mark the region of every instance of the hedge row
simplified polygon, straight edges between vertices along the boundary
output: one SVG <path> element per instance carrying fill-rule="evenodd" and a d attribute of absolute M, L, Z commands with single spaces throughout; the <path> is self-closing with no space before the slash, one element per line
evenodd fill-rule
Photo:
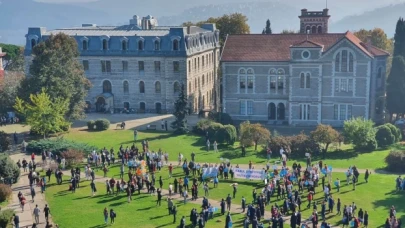
<path fill-rule="evenodd" d="M 29 153 L 41 154 L 43 150 L 51 151 L 53 154 L 58 155 L 70 149 L 79 150 L 77 151 L 82 151 L 86 154 L 88 154 L 95 150 L 96 148 L 87 144 L 68 140 L 62 138 L 59 138 L 55 139 L 44 139 L 37 141 L 30 142 L 26 148 Z"/>
<path fill-rule="evenodd" d="M 199 135 L 204 136 L 205 136 L 208 131 L 209 140 L 210 140 L 212 144 L 215 140 L 218 143 L 225 143 L 229 145 L 233 145 L 237 139 L 237 133 L 236 129 L 233 125 L 227 124 L 229 125 L 223 125 L 219 123 L 213 122 L 212 120 L 208 119 L 204 119 L 199 121 L 195 127 L 193 128 L 193 132 Z"/>
<path fill-rule="evenodd" d="M 402 135 L 400 129 L 393 125 L 389 123 L 376 127 L 376 140 L 379 147 L 384 147 L 389 146 L 400 141 L 402 139 Z"/>

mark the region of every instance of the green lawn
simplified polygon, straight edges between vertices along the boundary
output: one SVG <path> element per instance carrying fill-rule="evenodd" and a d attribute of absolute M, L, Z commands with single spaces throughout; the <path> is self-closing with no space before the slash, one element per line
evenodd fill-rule
<path fill-rule="evenodd" d="M 173 161 L 177 160 L 178 153 L 182 153 L 186 158 L 190 158 L 190 154 L 194 151 L 196 154 L 196 160 L 201 162 L 220 163 L 220 157 L 230 159 L 233 164 L 247 164 L 250 160 L 256 164 L 266 164 L 266 155 L 262 152 L 255 152 L 253 147 L 247 149 L 247 157 L 242 157 L 238 142 L 232 148 L 224 145 L 219 145 L 219 153 L 214 153 L 213 151 L 207 152 L 206 151 L 203 137 L 192 135 L 173 136 L 172 134 L 164 132 L 140 132 L 137 146 L 141 147 L 140 141 L 146 138 L 149 142 L 149 147 L 156 152 L 159 148 L 169 153 L 169 160 Z M 331 165 L 335 168 L 346 168 L 351 165 L 355 165 L 359 168 L 364 169 L 368 168 L 373 169 L 385 168 L 384 159 L 389 152 L 389 149 L 375 151 L 368 153 L 358 153 L 354 151 L 347 145 L 342 146 L 343 151 L 331 151 L 327 153 L 326 159 L 322 159 L 316 157 L 311 160 L 314 162 L 321 160 L 325 163 Z M 110 130 L 99 132 L 78 131 L 73 129 L 69 134 L 65 135 L 66 138 L 86 143 L 101 148 L 105 147 L 109 149 L 112 147 L 116 150 L 121 146 L 130 146 L 133 142 L 133 133 L 129 130 Z M 288 163 L 296 162 L 305 163 L 305 158 L 300 159 L 292 159 Z M 273 157 L 276 158 L 279 152 L 273 151 Z"/>

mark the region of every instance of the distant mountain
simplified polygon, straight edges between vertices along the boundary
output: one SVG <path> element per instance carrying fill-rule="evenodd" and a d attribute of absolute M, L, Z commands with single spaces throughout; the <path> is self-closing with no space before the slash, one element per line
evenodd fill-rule
<path fill-rule="evenodd" d="M 77 26 L 81 26 L 82 23 L 91 23 L 96 22 L 107 23 L 109 19 L 109 15 L 105 12 L 93 10 L 77 6 L 43 3 L 35 2 L 31 0 L 1 0 L 0 13 L 2 19 L 2 23 L 0 23 L 0 42 L 3 43 L 24 44 L 25 40 L 25 35 L 28 31 L 28 27 L 46 27 L 48 29 Z"/>
<path fill-rule="evenodd" d="M 330 30 L 333 32 L 337 32 L 349 30 L 358 30 L 363 28 L 366 29 L 372 29 L 378 27 L 383 29 L 387 33 L 388 37 L 393 37 L 395 33 L 395 29 L 397 21 L 400 17 L 405 17 L 405 3 L 400 4 L 392 5 L 380 8 L 358 15 L 349 16 L 342 19 L 330 25 Z"/>

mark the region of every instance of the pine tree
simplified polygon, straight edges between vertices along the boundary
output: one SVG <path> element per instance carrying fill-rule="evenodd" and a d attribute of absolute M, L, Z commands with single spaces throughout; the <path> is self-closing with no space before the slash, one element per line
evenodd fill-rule
<path fill-rule="evenodd" d="M 271 23 L 269 19 L 266 21 L 265 35 L 266 34 L 272 34 Z"/>
<path fill-rule="evenodd" d="M 391 71 L 388 77 L 387 82 L 387 98 L 386 102 L 387 102 L 386 106 L 391 115 L 394 114 L 400 115 L 405 114 L 405 103 L 403 102 L 405 95 L 405 59 L 401 56 L 397 56 L 393 58 Z"/>
<path fill-rule="evenodd" d="M 264 30 L 263 28 L 262 34 L 266 34 L 265 28 Z"/>
<path fill-rule="evenodd" d="M 405 22 L 403 18 L 400 18 L 397 23 L 396 28 L 396 30 L 394 38 L 395 42 L 394 43 L 394 57 L 398 55 L 400 55 L 404 57 L 405 59 Z"/>
<path fill-rule="evenodd" d="M 188 132 L 189 131 L 188 126 L 186 119 L 186 115 L 188 111 L 188 106 L 187 108 L 188 102 L 187 96 L 185 93 L 185 88 L 183 83 L 181 87 L 180 93 L 176 102 L 175 103 L 175 110 L 174 115 L 176 119 L 176 120 L 171 123 L 171 127 L 176 130 L 173 132 L 176 134 L 184 134 Z"/>

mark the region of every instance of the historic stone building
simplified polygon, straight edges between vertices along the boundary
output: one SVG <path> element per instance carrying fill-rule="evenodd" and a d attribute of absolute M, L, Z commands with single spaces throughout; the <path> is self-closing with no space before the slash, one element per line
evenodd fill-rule
<path fill-rule="evenodd" d="M 64 33 L 72 37 L 77 41 L 81 60 L 86 75 L 93 85 L 88 94 L 87 101 L 89 109 L 97 111 L 109 110 L 120 111 L 133 109 L 137 112 L 151 112 L 164 113 L 173 111 L 174 104 L 183 83 L 190 100 L 190 105 L 193 111 L 217 109 L 219 100 L 217 69 L 219 62 L 219 32 L 214 24 L 204 24 L 199 27 L 194 26 L 186 27 L 174 26 L 170 27 L 158 26 L 157 19 L 149 15 L 142 18 L 135 16 L 131 19 L 128 25 L 118 26 L 98 26 L 94 24 L 84 24 L 80 27 L 53 30 L 49 31 L 41 27 L 29 28 L 26 37 L 25 57 L 27 70 L 32 60 L 31 51 L 36 44 L 48 38 L 51 34 Z"/>
<path fill-rule="evenodd" d="M 301 32 L 297 34 L 278 34 L 266 35 L 258 34 L 236 35 L 229 35 L 225 43 L 221 59 L 222 66 L 223 104 L 223 111 L 230 114 L 234 119 L 245 120 L 267 121 L 271 124 L 281 124 L 314 126 L 321 123 L 336 126 L 342 126 L 344 121 L 350 118 L 360 116 L 379 122 L 383 121 L 385 102 L 385 89 L 386 67 L 388 53 L 360 40 L 350 32 L 333 34 L 328 32 L 328 10 L 313 12 L 303 9 L 300 17 L 301 23 Z"/>

